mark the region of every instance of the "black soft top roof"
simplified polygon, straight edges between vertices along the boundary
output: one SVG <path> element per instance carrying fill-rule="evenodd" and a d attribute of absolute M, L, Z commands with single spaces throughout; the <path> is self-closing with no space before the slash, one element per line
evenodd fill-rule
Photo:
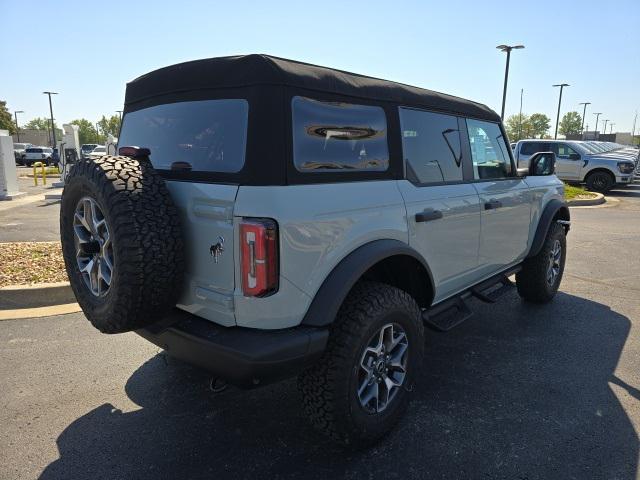
<path fill-rule="evenodd" d="M 192 61 L 162 68 L 136 78 L 127 85 L 125 100 L 125 106 L 129 109 L 139 102 L 159 96 L 172 96 L 178 101 L 180 92 L 266 85 L 279 85 L 334 94 L 388 102 L 449 112 L 492 121 L 500 121 L 500 116 L 485 105 L 457 97 L 425 89 L 320 66 L 259 54 L 223 57 Z"/>

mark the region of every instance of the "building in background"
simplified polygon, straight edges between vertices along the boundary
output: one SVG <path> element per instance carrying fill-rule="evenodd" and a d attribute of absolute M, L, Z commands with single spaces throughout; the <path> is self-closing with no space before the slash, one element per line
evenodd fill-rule
<path fill-rule="evenodd" d="M 20 138 L 19 142 L 16 134 L 11 135 L 14 143 L 30 143 L 37 146 L 46 146 L 50 144 L 50 136 L 47 130 L 22 129 L 21 127 L 20 132 Z"/>

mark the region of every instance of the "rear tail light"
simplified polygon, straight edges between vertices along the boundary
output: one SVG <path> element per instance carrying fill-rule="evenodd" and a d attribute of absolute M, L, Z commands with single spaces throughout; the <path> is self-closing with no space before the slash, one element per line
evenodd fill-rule
<path fill-rule="evenodd" d="M 244 218 L 240 224 L 240 244 L 242 287 L 244 296 L 259 297 L 267 296 L 277 291 L 279 274 L 278 269 L 279 264 L 278 253 L 278 235 L 276 222 L 269 219 L 260 219 Z"/>

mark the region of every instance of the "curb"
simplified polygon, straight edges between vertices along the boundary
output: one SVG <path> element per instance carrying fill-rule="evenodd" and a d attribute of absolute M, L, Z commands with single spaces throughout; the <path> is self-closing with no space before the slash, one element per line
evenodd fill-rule
<path fill-rule="evenodd" d="M 571 207 L 588 206 L 600 205 L 605 203 L 606 199 L 603 194 L 592 192 L 597 196 L 592 199 L 577 199 L 571 200 L 567 202 L 567 206 Z"/>
<path fill-rule="evenodd" d="M 8 310 L 0 310 L 0 321 L 48 317 L 80 312 L 81 310 L 80 306 L 76 303 L 71 303 L 65 304 L 33 308 L 24 308 Z"/>
<path fill-rule="evenodd" d="M 62 305 L 75 304 L 76 300 L 71 288 L 69 282 L 57 282 L 32 285 L 19 285 L 0 288 L 0 314 L 3 310 L 18 309 L 32 309 Z"/>

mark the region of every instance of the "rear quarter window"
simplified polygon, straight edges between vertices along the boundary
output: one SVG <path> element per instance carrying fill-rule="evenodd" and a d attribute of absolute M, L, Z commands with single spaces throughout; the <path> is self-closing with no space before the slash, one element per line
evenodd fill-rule
<path fill-rule="evenodd" d="M 239 171 L 244 167 L 245 157 L 249 105 L 245 99 L 221 99 L 215 100 L 191 101 L 159 105 L 127 113 L 124 117 L 118 146 L 136 146 L 151 149 L 150 160 L 154 167 L 161 170 L 170 170 L 174 163 L 188 164 L 193 172 L 205 172 L 234 173 Z"/>
<path fill-rule="evenodd" d="M 340 102 L 325 102 L 297 96 L 292 99 L 293 147 L 294 164 L 297 170 L 303 172 L 375 171 L 387 171 L 389 164 L 386 116 L 383 108 L 375 106 L 359 105 Z"/>

